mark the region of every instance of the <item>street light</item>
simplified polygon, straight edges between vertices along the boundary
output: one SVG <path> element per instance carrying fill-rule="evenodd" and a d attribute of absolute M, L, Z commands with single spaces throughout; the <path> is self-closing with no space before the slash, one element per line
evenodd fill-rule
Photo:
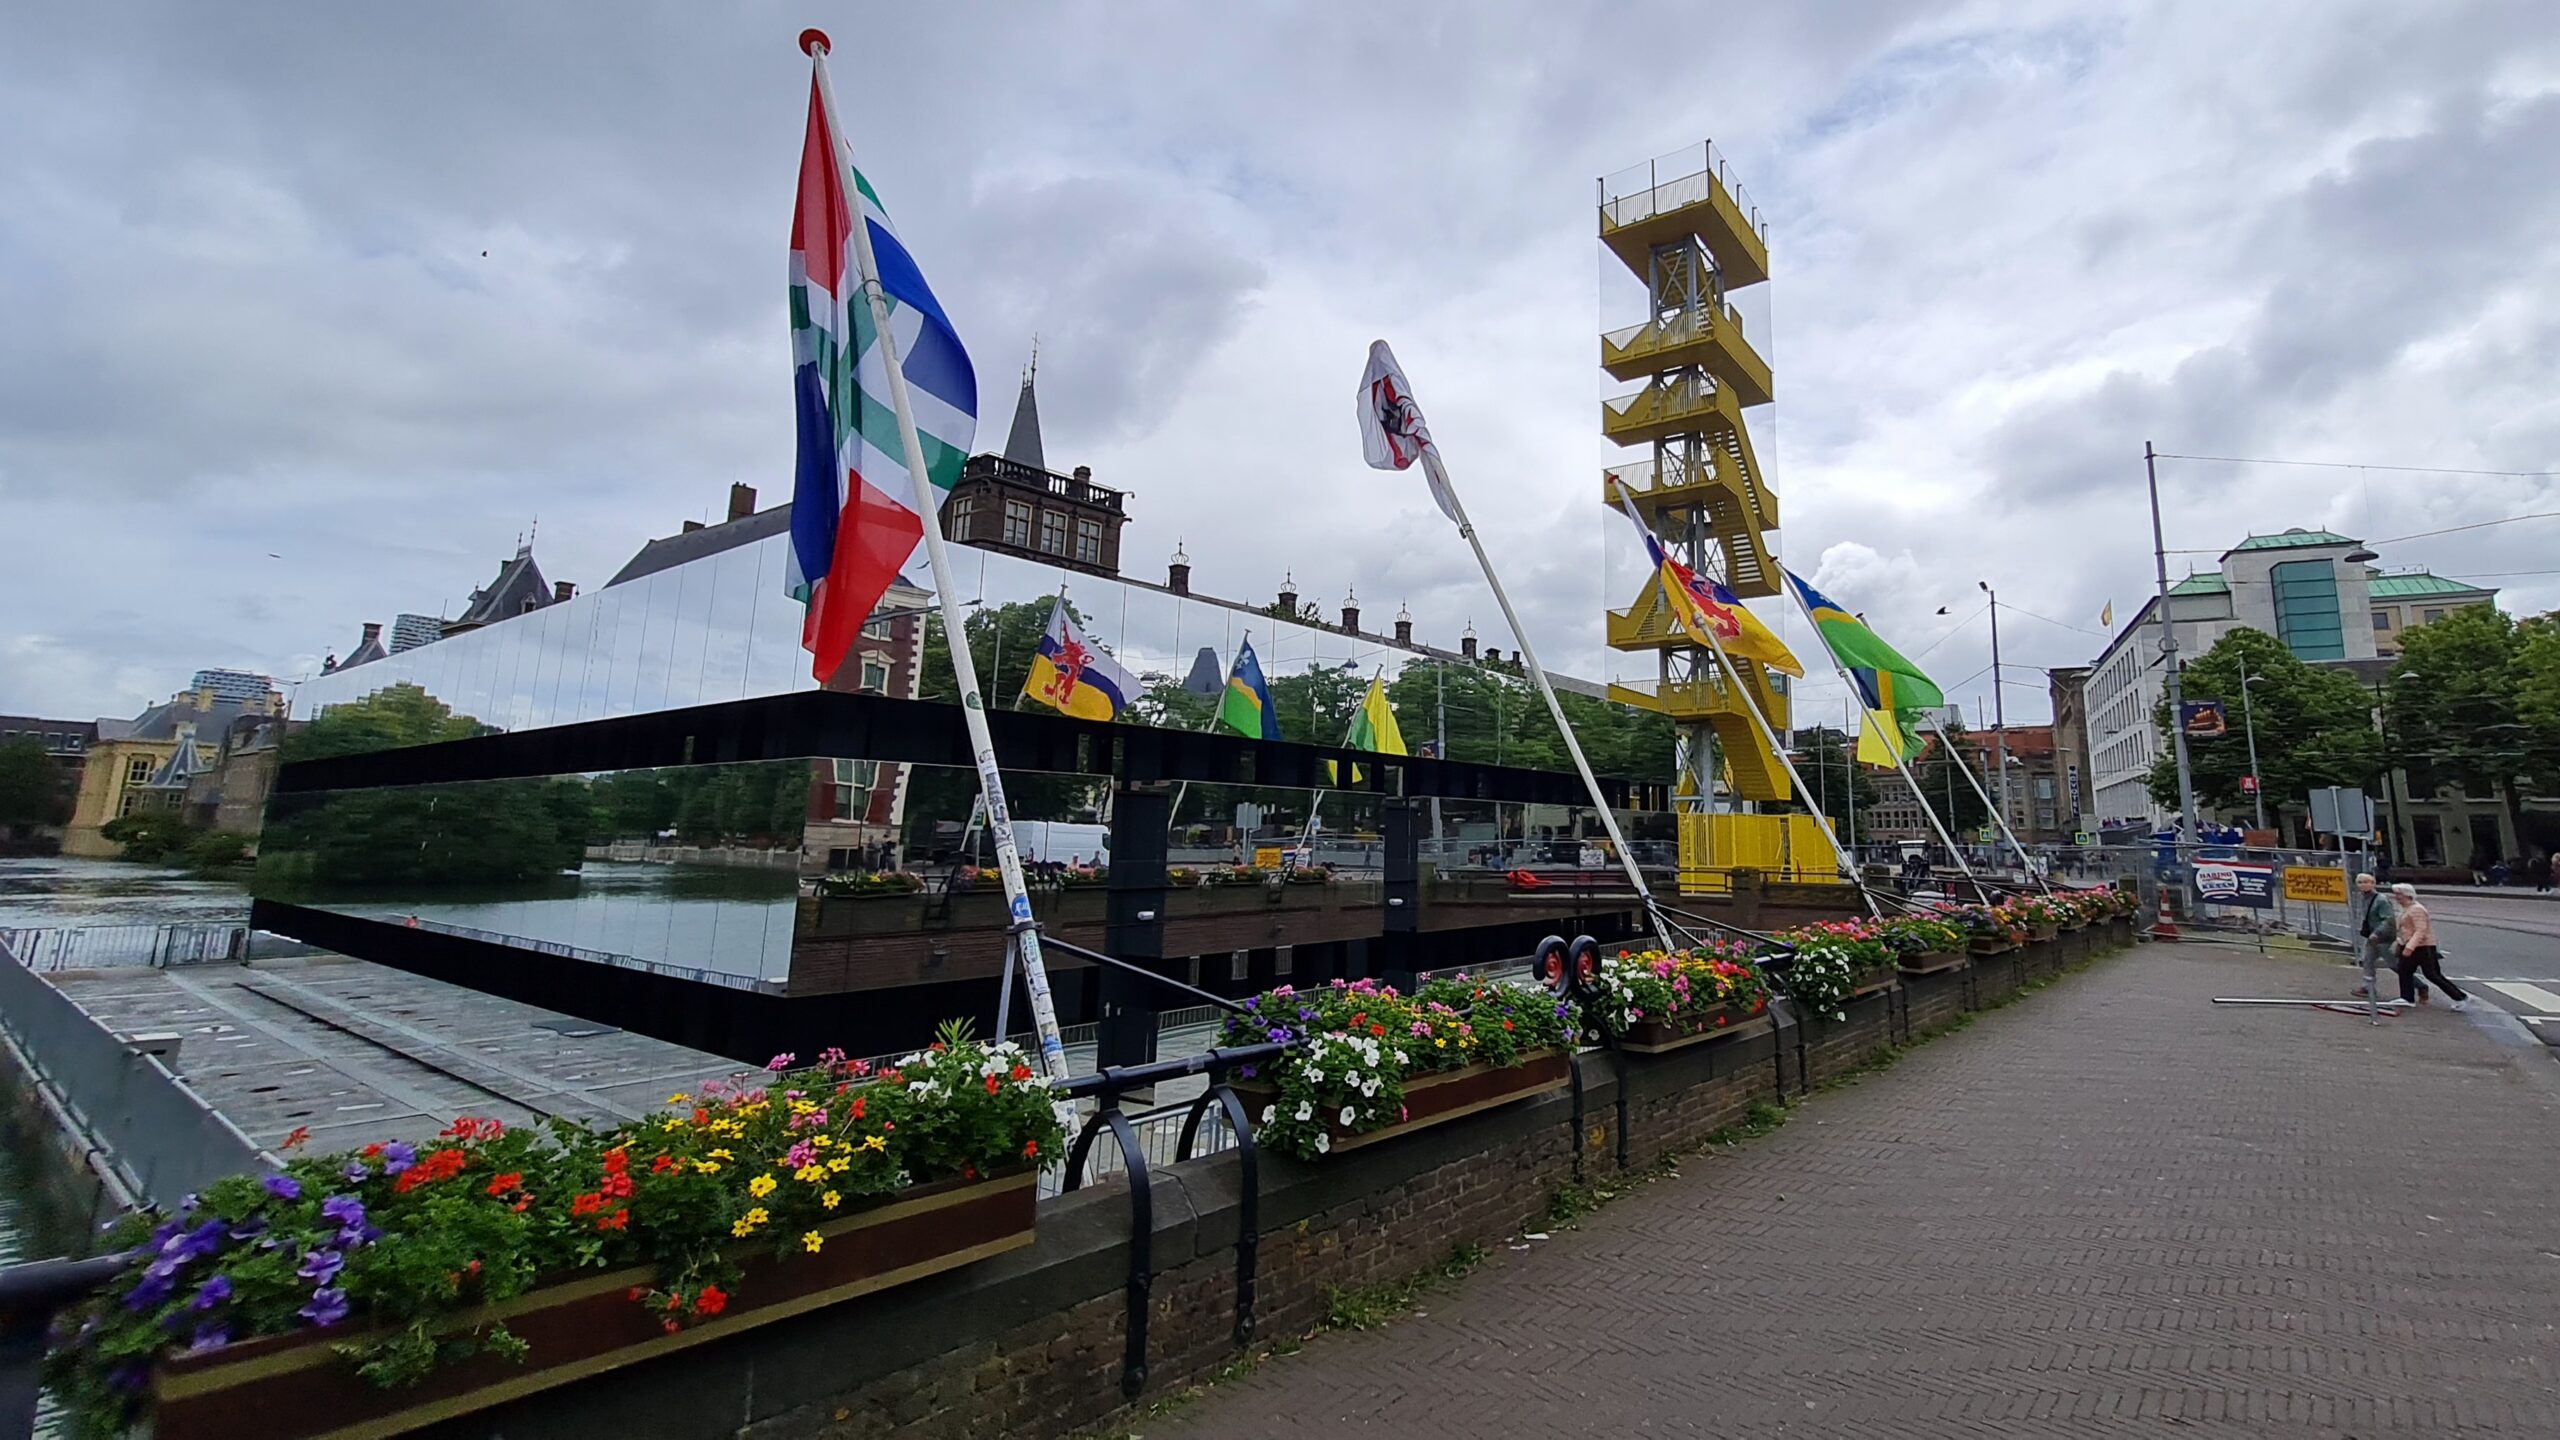
<path fill-rule="evenodd" d="M 2255 818 L 2255 829 L 2263 831 L 2267 828 L 2264 808 L 2263 785 L 2254 738 L 2254 728 L 2252 708 L 2250 701 L 2250 686 L 2267 677 L 2247 674 L 2244 669 L 2240 682 L 2244 714 L 2244 729 L 2247 739 L 2251 786 Z"/>

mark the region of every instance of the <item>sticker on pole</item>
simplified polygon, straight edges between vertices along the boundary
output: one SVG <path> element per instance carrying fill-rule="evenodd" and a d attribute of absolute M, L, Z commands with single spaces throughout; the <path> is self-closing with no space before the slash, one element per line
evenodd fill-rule
<path fill-rule="evenodd" d="M 2308 903 L 2345 904 L 2348 898 L 2347 881 L 2343 870 L 2330 866 L 2287 866 L 2283 873 L 2283 894 L 2286 899 Z"/>
<path fill-rule="evenodd" d="M 2273 865 L 2247 862 L 2208 860 L 2197 863 L 2195 881 L 2200 900 L 2206 903 L 2257 908 L 2270 908 L 2275 877 Z"/>

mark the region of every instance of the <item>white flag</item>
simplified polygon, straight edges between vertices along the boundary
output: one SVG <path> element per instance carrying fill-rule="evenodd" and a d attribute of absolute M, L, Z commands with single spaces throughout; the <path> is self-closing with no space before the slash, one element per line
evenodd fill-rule
<path fill-rule="evenodd" d="M 1386 341 L 1373 341 L 1358 398 L 1365 459 L 1372 468 L 1403 470 L 1421 459 L 1434 501 L 1453 523 L 1463 523 L 1426 425 L 1410 387 Z"/>

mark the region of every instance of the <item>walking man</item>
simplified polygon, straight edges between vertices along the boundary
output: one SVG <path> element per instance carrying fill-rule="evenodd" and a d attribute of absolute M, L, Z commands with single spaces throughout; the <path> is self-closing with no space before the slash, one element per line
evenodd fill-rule
<path fill-rule="evenodd" d="M 2429 912 L 2417 901 L 2415 888 L 2407 883 L 2394 884 L 2392 893 L 2399 907 L 2397 923 L 2398 974 L 2403 1000 L 2411 1004 L 2424 1003 L 2415 976 L 2423 968 L 2427 981 L 2446 992 L 2453 1010 L 2463 1010 L 2468 995 L 2446 978 L 2442 970 L 2440 952 L 2434 940 Z"/>
<path fill-rule="evenodd" d="M 2381 890 L 2373 873 L 2363 873 L 2356 877 L 2359 912 L 2359 962 L 2363 983 L 2354 993 L 2356 998 L 2381 999 L 2378 976 L 2384 965 L 2384 957 L 2393 953 L 2397 932 L 2397 908 L 2390 894 Z"/>

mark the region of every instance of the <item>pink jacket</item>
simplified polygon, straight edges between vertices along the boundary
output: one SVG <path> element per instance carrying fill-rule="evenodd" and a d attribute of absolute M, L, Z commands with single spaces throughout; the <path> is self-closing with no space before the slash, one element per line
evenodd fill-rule
<path fill-rule="evenodd" d="M 2413 901 L 2400 908 L 2397 931 L 2399 952 L 2404 955 L 2415 953 L 2418 949 L 2435 945 L 2430 916 L 2423 904 Z"/>

